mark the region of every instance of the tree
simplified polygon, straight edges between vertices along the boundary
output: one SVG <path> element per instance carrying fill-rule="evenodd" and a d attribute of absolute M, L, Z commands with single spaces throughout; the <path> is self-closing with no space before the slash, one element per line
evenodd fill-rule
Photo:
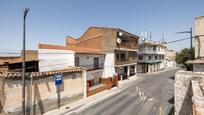
<path fill-rule="evenodd" d="M 182 49 L 182 51 L 176 54 L 176 61 L 177 63 L 182 65 L 187 68 L 188 71 L 190 67 L 191 69 L 192 65 L 193 64 L 186 64 L 187 61 L 190 60 L 190 49 L 188 48 L 184 48 L 186 49 Z M 194 47 L 192 50 L 193 50 L 193 58 L 195 54 L 195 52 Z"/>

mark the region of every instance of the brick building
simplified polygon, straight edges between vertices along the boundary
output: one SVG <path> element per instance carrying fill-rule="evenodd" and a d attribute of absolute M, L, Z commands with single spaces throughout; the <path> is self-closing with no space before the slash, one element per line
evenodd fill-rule
<path fill-rule="evenodd" d="M 135 35 L 125 31 L 117 28 L 99 27 L 90 27 L 80 38 L 76 39 L 68 36 L 66 40 L 66 45 L 69 46 L 74 46 L 90 48 L 96 49 L 101 52 L 105 52 L 104 69 L 104 71 L 102 77 L 105 78 L 112 77 L 116 74 L 120 74 L 119 80 L 122 79 L 126 79 L 131 76 L 136 74 L 137 63 L 138 41 L 139 37 Z"/>

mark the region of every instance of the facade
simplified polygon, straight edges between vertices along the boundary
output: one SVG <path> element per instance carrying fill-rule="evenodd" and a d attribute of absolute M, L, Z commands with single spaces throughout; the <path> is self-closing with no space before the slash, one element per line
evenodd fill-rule
<path fill-rule="evenodd" d="M 120 76 L 118 79 L 121 80 L 127 79 L 131 76 L 136 74 L 137 62 L 137 56 L 138 48 L 137 50 L 138 41 L 139 37 L 123 30 L 116 28 L 96 27 L 90 27 L 80 38 L 76 39 L 72 37 L 67 37 L 66 44 L 68 46 L 77 46 L 96 49 L 101 52 L 105 52 L 104 67 L 102 78 L 111 78 L 115 76 L 116 74 Z"/>
<path fill-rule="evenodd" d="M 27 74 L 26 80 L 26 84 L 25 88 L 26 88 L 25 94 L 26 112 L 27 115 L 40 115 L 53 109 L 57 109 L 58 107 L 58 93 L 60 93 L 60 105 L 62 106 L 78 100 L 83 98 L 85 94 L 84 92 L 85 88 L 84 81 L 84 76 L 83 69 L 78 67 L 68 67 L 63 69 L 51 71 L 43 72 L 34 72 Z M 21 73 L 2 73 L 0 76 L 0 114 L 3 115 L 21 115 L 22 113 L 22 90 L 23 86 L 22 84 Z M 57 92 L 57 88 L 55 84 L 54 75 L 56 74 L 63 74 L 63 84 L 58 88 L 60 88 L 59 92 Z"/>
<path fill-rule="evenodd" d="M 166 45 L 164 43 L 160 42 L 153 41 L 151 40 L 145 40 L 147 39 L 143 40 L 142 41 L 139 45 L 138 60 L 138 72 L 142 73 L 153 72 L 159 71 L 165 69 L 165 55 Z"/>
<path fill-rule="evenodd" d="M 204 44 L 203 46 L 204 42 L 204 16 L 200 16 L 200 17 L 195 18 L 195 60 L 188 61 L 187 63 L 192 64 L 193 64 L 193 71 L 204 72 Z"/>
<path fill-rule="evenodd" d="M 136 75 L 137 61 L 137 46 L 139 37 L 120 29 L 115 28 L 97 27 L 90 27 L 80 38 L 76 39 L 72 37 L 67 37 L 66 42 L 66 46 L 52 45 L 44 44 L 40 44 L 38 52 L 39 52 L 39 69 L 41 72 L 51 70 L 59 69 L 68 66 L 75 66 L 82 67 L 86 69 L 87 93 L 88 96 L 92 95 L 103 90 L 112 88 L 112 87 L 117 85 L 118 80 L 122 80 L 127 79 L 131 76 Z"/>
<path fill-rule="evenodd" d="M 176 66 L 176 60 L 175 62 L 176 55 L 176 51 L 172 50 L 166 50 L 165 55 L 165 69 L 169 69 L 177 67 Z"/>
<path fill-rule="evenodd" d="M 41 72 L 55 70 L 64 68 L 68 66 L 82 67 L 83 68 L 86 70 L 86 77 L 87 95 L 89 96 L 93 93 L 89 93 L 99 87 L 106 87 L 106 84 L 103 84 L 102 81 L 102 77 L 104 73 L 104 68 L 105 54 L 94 49 L 88 48 L 79 47 L 73 46 L 65 46 L 53 45 L 43 44 L 39 44 L 39 51 L 38 49 L 39 55 L 39 69 Z"/>

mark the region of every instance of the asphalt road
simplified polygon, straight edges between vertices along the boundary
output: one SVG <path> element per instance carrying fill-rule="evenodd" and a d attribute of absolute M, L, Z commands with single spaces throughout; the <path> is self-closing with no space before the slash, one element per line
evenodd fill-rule
<path fill-rule="evenodd" d="M 167 71 L 155 74 L 139 74 L 142 78 L 143 79 L 139 81 L 135 81 L 131 86 L 124 90 L 120 93 L 110 97 L 110 98 L 103 100 L 103 101 L 91 106 L 87 109 L 82 111 L 79 113 L 74 113 L 71 115 L 171 115 L 173 114 L 173 110 L 174 82 L 174 76 L 176 72 L 176 70 L 171 70 Z"/>

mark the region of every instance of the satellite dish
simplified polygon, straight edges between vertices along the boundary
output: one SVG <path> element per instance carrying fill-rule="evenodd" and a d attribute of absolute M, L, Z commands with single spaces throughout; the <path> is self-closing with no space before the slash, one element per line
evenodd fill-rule
<path fill-rule="evenodd" d="M 124 34 L 121 32 L 119 32 L 119 36 L 122 36 Z"/>
<path fill-rule="evenodd" d="M 120 44 L 121 44 L 122 40 L 119 38 L 117 38 L 117 43 Z"/>

